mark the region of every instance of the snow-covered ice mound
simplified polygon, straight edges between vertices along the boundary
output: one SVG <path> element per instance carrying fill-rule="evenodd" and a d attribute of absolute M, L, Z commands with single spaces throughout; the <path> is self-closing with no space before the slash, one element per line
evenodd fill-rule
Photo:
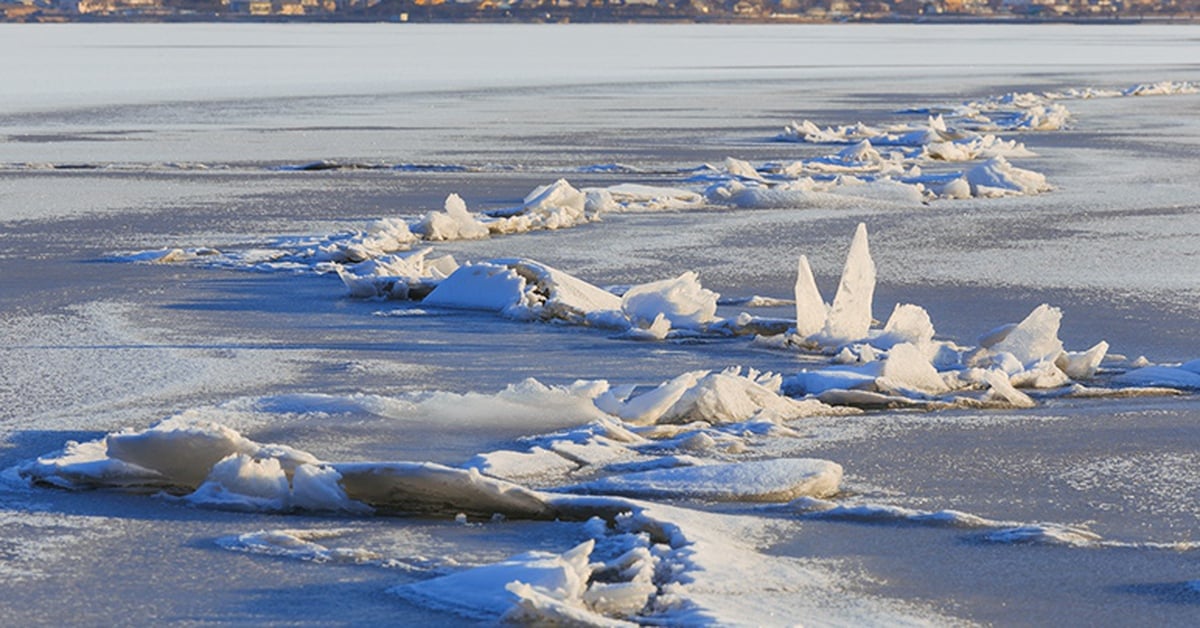
<path fill-rule="evenodd" d="M 443 281 L 423 300 L 425 304 L 434 306 L 495 311 L 518 319 L 545 319 L 556 318 L 581 324 L 589 314 L 621 310 L 621 298 L 561 271 L 531 260 L 503 259 L 462 266 Z"/>

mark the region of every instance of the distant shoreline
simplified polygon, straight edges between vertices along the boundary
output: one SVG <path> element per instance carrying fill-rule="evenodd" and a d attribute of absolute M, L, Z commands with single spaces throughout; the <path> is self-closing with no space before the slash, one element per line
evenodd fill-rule
<path fill-rule="evenodd" d="M 818 17 L 810 15 L 782 14 L 752 16 L 740 15 L 693 15 L 636 13 L 630 14 L 564 9 L 511 11 L 507 14 L 476 13 L 464 15 L 422 10 L 400 13 L 377 12 L 312 15 L 263 15 L 188 13 L 122 15 L 84 15 L 48 12 L 5 17 L 0 8 L 0 24 L 35 23 L 128 24 L 164 23 L 341 24 L 391 23 L 483 24 L 535 24 L 539 23 L 618 24 L 772 24 L 789 25 L 872 24 L 956 25 L 975 24 L 1016 25 L 1059 24 L 1100 25 L 1191 25 L 1200 24 L 1200 15 L 1090 16 L 1036 16 L 953 14 Z"/>

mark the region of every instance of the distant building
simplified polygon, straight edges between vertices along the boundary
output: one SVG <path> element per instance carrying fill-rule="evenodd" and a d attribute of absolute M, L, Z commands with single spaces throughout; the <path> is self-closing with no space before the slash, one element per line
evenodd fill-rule
<path fill-rule="evenodd" d="M 69 13 L 84 15 L 159 14 L 164 12 L 163 0 L 68 0 L 58 6 Z"/>

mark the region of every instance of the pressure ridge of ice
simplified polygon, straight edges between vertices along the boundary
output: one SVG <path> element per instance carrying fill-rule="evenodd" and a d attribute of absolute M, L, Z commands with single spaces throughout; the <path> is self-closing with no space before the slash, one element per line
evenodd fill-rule
<path fill-rule="evenodd" d="M 487 519 L 494 517 L 580 521 L 593 538 L 564 553 L 534 552 L 396 588 L 396 594 L 470 617 L 533 621 L 568 620 L 600 625 L 640 617 L 734 619 L 700 594 L 721 582 L 729 560 L 736 558 L 744 565 L 761 564 L 761 555 L 736 541 L 739 534 L 723 517 L 620 497 L 615 494 L 682 500 L 784 501 L 801 495 L 828 496 L 836 493 L 842 468 L 833 462 L 809 459 L 734 462 L 749 432 L 788 431 L 785 422 L 814 414 L 846 414 L 815 401 L 797 405 L 787 418 L 773 413 L 717 412 L 728 404 L 710 401 L 703 413 L 711 422 L 628 425 L 614 416 L 583 412 L 580 427 L 527 440 L 527 451 L 493 452 L 462 468 L 423 462 L 326 462 L 284 445 L 258 443 L 225 426 L 184 413 L 144 430 L 127 430 L 87 443 L 68 443 L 63 450 L 23 465 L 17 472 L 29 480 L 75 489 L 93 487 L 162 492 L 197 506 L 272 512 L 300 510 L 357 514 L 394 512 Z M 217 542 L 226 549 L 312 561 L 395 566 L 385 555 L 361 549 L 328 547 L 325 540 L 338 538 L 339 530 L 321 532 L 278 530 L 224 537 Z M 504 391 L 482 405 L 565 397 L 591 403 L 609 387 L 599 382 L 555 388 L 529 384 Z M 315 413 L 337 408 L 386 406 L 385 401 L 353 396 L 340 401 L 312 396 L 255 405 L 293 413 L 308 405 Z M 732 370 L 721 374 L 729 387 L 738 384 L 761 395 L 779 385 L 777 376 Z M 610 493 L 586 484 L 600 477 L 627 478 Z M 497 476 L 526 476 L 558 491 L 536 490 Z M 463 405 L 461 398 L 426 397 L 454 407 Z M 663 454 L 688 447 L 695 455 Z M 710 532 L 725 525 L 729 538 Z M 699 400 L 675 405 L 706 405 Z"/>
<path fill-rule="evenodd" d="M 810 121 L 791 124 L 777 140 L 851 144 L 834 155 L 788 163 L 769 163 L 758 166 L 730 157 L 724 163 L 685 170 L 679 188 L 626 183 L 600 188 L 577 189 L 564 179 L 533 189 L 518 206 L 471 214 L 461 196 L 449 194 L 442 209 L 412 219 L 384 218 L 362 230 L 319 237 L 281 238 L 261 248 L 224 252 L 208 247 L 150 250 L 122 256 L 125 261 L 170 263 L 189 262 L 212 266 L 266 270 L 310 270 L 339 273 L 354 296 L 405 297 L 427 293 L 428 282 L 442 279 L 457 267 L 452 258 L 419 259 L 400 255 L 423 242 L 440 242 L 573 227 L 598 221 L 605 213 L 689 210 L 714 206 L 761 208 L 855 207 L 867 203 L 917 203 L 940 199 L 987 198 L 1041 193 L 1052 189 L 1043 174 L 1013 166 L 1008 159 L 1036 156 L 1021 143 L 996 137 L 995 132 L 1060 130 L 1071 116 L 1057 100 L 1197 93 L 1194 83 L 1163 82 L 1133 86 L 1122 90 L 1074 89 L 1042 94 L 1008 94 L 944 108 L 909 110 L 929 114 L 926 123 L 902 123 L 875 128 L 860 124 L 822 129 Z M 942 170 L 939 164 L 979 162 L 963 170 Z M 354 266 L 371 260 L 376 264 Z"/>
<path fill-rule="evenodd" d="M 412 272 L 412 276 L 367 276 L 339 270 L 351 289 L 422 300 L 425 305 L 488 311 L 519 320 L 560 322 L 615 331 L 627 338 L 658 340 L 699 335 L 724 336 L 755 335 L 756 344 L 829 355 L 831 364 L 784 377 L 783 388 L 791 396 L 815 398 L 829 404 L 867 407 L 916 406 L 931 408 L 961 406 L 1032 407 L 1036 397 L 1119 394 L 1122 389 L 1200 389 L 1200 375 L 1184 366 L 1122 364 L 1115 358 L 1108 360 L 1108 343 L 1101 341 L 1085 351 L 1066 351 L 1058 337 L 1062 311 L 1043 303 L 1022 321 L 985 333 L 975 348 L 935 339 L 935 327 L 927 312 L 916 304 L 898 304 L 881 328 L 874 327 L 873 301 L 876 277 L 866 226 L 860 223 L 854 234 L 838 287 L 831 304 L 821 295 L 806 256 L 800 255 L 793 292 L 797 310 L 790 331 L 785 321 L 764 320 L 745 314 L 727 320 L 716 315 L 719 294 L 703 288 L 696 273 L 687 271 L 678 277 L 631 286 L 621 297 L 560 270 L 532 260 L 511 258 L 459 265 L 446 257 L 430 259 L 427 249 L 347 266 L 357 272 L 369 265 L 384 272 Z M 666 389 L 625 402 L 608 401 L 605 410 L 629 422 L 658 421 L 661 416 L 682 416 L 670 406 L 679 400 L 670 396 L 698 382 L 685 375 Z M 562 187 L 542 190 L 535 198 L 548 198 L 565 192 Z M 706 375 L 706 386 L 720 387 L 721 375 Z"/>

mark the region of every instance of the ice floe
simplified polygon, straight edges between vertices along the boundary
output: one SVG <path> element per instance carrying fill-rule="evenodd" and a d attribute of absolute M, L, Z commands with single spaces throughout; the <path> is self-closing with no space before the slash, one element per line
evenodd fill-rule
<path fill-rule="evenodd" d="M 784 501 L 802 496 L 826 497 L 837 493 L 842 479 L 842 466 L 827 460 L 784 458 L 767 460 L 680 467 L 610 475 L 585 483 L 564 487 L 564 491 L 627 496 L 654 499 L 696 499 L 708 501 Z"/>

